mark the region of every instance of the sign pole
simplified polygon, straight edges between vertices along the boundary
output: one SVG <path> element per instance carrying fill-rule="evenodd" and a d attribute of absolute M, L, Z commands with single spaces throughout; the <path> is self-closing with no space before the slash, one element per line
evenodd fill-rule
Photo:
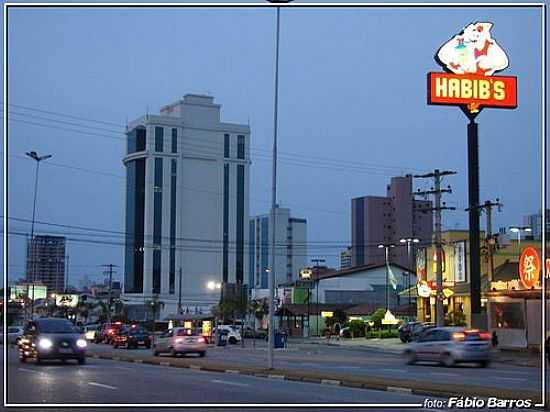
<path fill-rule="evenodd" d="M 475 115 L 470 114 L 465 111 L 470 121 L 467 127 L 468 151 L 469 213 L 470 277 L 471 317 L 471 327 L 482 328 L 481 309 L 481 288 L 480 265 L 480 242 L 479 203 L 479 156 L 478 133 L 478 125 L 475 121 Z"/>

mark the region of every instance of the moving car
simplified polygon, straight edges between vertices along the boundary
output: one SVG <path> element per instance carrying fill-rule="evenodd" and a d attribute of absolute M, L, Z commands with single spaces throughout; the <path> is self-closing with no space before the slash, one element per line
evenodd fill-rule
<path fill-rule="evenodd" d="M 151 348 L 151 338 L 148 333 L 145 329 L 136 325 L 127 326 L 120 328 L 117 334 L 113 336 L 113 345 L 115 349 L 121 346 L 128 348 L 126 349 L 138 348 L 139 346 L 143 346 L 147 348 Z"/>
<path fill-rule="evenodd" d="M 180 354 L 197 353 L 201 357 L 205 356 L 207 348 L 206 339 L 191 329 L 187 329 L 180 327 L 170 329 L 156 338 L 153 347 L 153 353 L 155 357 L 162 353 L 169 353 L 173 356 Z"/>
<path fill-rule="evenodd" d="M 113 337 L 123 325 L 122 326 L 122 322 L 117 322 L 113 323 L 108 323 L 104 324 L 95 343 L 99 343 L 103 342 L 108 344 L 112 344 L 112 339 Z"/>
<path fill-rule="evenodd" d="M 418 361 L 437 361 L 448 367 L 452 366 L 457 363 L 473 362 L 478 363 L 483 367 L 488 366 L 490 362 L 491 334 L 488 332 L 481 332 L 476 329 L 466 329 L 462 327 L 436 327 L 429 330 L 425 333 L 416 341 L 410 343 L 404 353 L 408 364 L 412 364 Z"/>
<path fill-rule="evenodd" d="M 240 331 L 238 326 L 230 325 L 218 325 L 217 330 L 218 332 L 225 331 L 227 334 L 227 339 L 228 343 L 232 344 L 236 344 L 240 342 L 241 340 L 241 336 Z"/>
<path fill-rule="evenodd" d="M 17 345 L 22 336 L 24 331 L 24 327 L 22 326 L 11 326 L 9 327 L 8 328 L 8 335 L 7 333 L 8 339 L 8 343 Z"/>
<path fill-rule="evenodd" d="M 414 326 L 413 325 L 410 335 L 409 342 L 418 340 L 419 338 L 429 330 L 435 327 L 435 324 L 431 322 L 422 322 L 418 324 Z"/>
<path fill-rule="evenodd" d="M 37 363 L 41 363 L 43 360 L 58 359 L 62 360 L 73 359 L 77 360 L 79 364 L 84 364 L 86 359 L 86 354 L 87 342 L 69 320 L 58 318 L 41 318 L 28 323 L 19 342 L 19 356 L 20 362 L 25 362 L 30 358 L 35 359 Z"/>

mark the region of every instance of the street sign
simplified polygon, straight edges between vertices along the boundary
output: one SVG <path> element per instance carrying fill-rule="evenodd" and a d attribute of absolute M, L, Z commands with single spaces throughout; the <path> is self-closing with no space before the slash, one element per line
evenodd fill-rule
<path fill-rule="evenodd" d="M 60 295 L 56 295 L 56 306 L 67 307 L 75 307 L 78 305 L 79 295 L 69 294 L 58 294 Z"/>

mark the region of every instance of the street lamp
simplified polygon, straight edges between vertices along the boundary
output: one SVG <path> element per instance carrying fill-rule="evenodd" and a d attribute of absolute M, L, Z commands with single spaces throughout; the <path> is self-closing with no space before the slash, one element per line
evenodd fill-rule
<path fill-rule="evenodd" d="M 38 187 L 39 165 L 41 161 L 46 160 L 52 157 L 52 155 L 47 155 L 39 156 L 36 151 L 31 151 L 25 153 L 28 157 L 36 161 L 35 181 L 34 190 L 33 210 L 31 226 L 31 234 L 30 239 L 32 250 L 31 257 L 32 255 L 31 267 L 32 265 L 32 277 L 31 274 L 27 273 L 27 281 L 32 281 L 32 289 L 31 314 L 31 321 L 34 313 L 34 295 L 35 271 L 35 266 L 34 264 L 35 260 L 34 251 L 35 253 L 34 236 L 35 213 L 36 211 L 37 189 Z M 27 291 L 28 294 L 28 288 Z"/>
<path fill-rule="evenodd" d="M 385 249 L 385 253 L 386 275 L 386 312 L 390 311 L 389 310 L 389 287 L 388 289 L 389 283 L 389 249 L 395 247 L 395 245 L 391 244 L 380 244 L 379 243 L 378 248 L 383 248 Z"/>
<path fill-rule="evenodd" d="M 221 283 L 219 282 L 212 281 L 208 281 L 206 287 L 207 285 L 207 289 L 212 290 L 221 289 Z"/>
<path fill-rule="evenodd" d="M 517 233 L 518 239 L 518 249 L 520 248 L 521 238 L 521 233 L 522 231 L 528 233 L 532 232 L 532 231 L 531 227 L 525 226 L 511 226 L 510 229 L 511 232 L 516 233 Z"/>
<path fill-rule="evenodd" d="M 400 243 L 406 243 L 407 245 L 407 258 L 409 267 L 408 276 L 407 274 L 408 284 L 408 309 L 409 315 L 410 317 L 411 303 L 411 284 L 410 280 L 412 271 L 410 270 L 412 269 L 414 265 L 411 261 L 411 243 L 417 244 L 421 241 L 417 238 L 412 238 L 408 237 L 410 238 L 404 238 L 400 239 Z"/>

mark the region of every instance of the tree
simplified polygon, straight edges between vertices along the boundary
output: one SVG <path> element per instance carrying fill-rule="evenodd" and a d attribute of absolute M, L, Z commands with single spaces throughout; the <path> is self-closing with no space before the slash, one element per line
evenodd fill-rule
<path fill-rule="evenodd" d="M 370 317 L 370 321 L 374 323 L 374 327 L 376 328 L 380 328 L 382 324 L 383 323 L 381 323 L 384 318 L 386 311 L 386 309 L 382 308 L 378 308 Z"/>

